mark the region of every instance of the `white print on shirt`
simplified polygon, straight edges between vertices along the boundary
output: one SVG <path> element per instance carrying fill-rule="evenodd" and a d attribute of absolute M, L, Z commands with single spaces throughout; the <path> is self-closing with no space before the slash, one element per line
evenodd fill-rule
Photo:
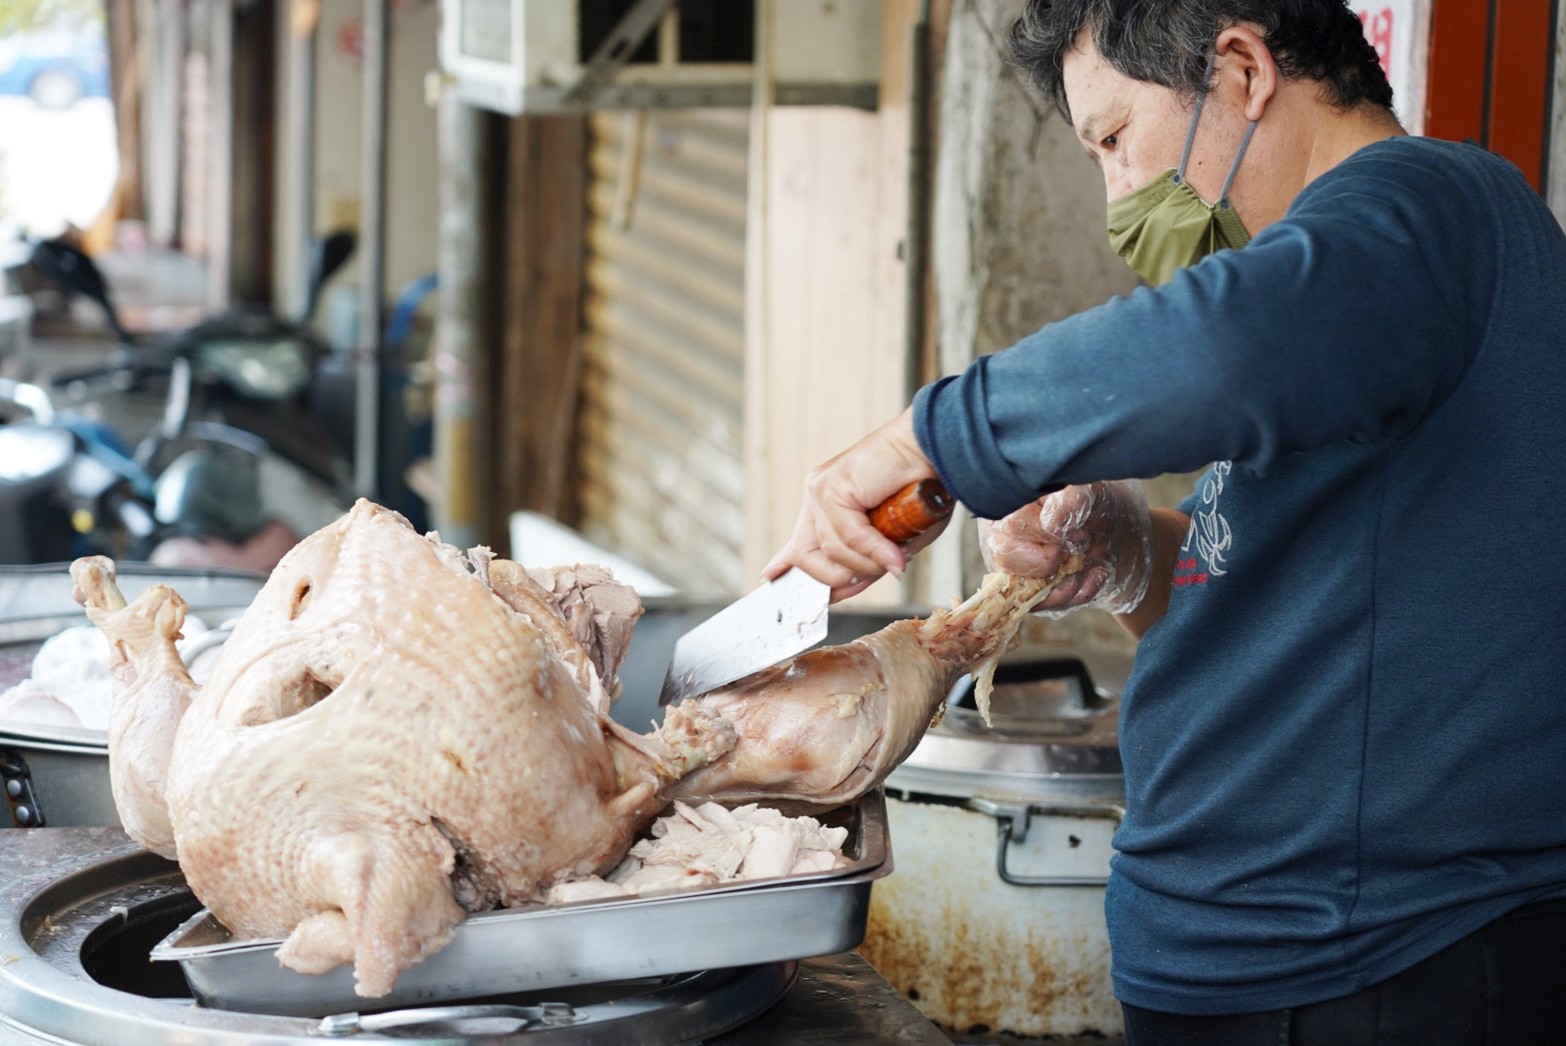
<path fill-rule="evenodd" d="M 1181 551 L 1186 554 L 1177 561 L 1174 586 L 1205 585 L 1211 577 L 1222 577 L 1228 572 L 1224 566 L 1226 555 L 1233 545 L 1233 535 L 1228 521 L 1219 510 L 1219 498 L 1224 489 L 1226 477 L 1232 473 L 1232 461 L 1216 463 L 1201 485 L 1201 505 L 1192 515 L 1191 526 Z"/>

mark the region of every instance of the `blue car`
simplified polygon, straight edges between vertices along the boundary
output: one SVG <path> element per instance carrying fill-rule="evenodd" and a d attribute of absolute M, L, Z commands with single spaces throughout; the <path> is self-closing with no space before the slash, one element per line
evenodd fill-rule
<path fill-rule="evenodd" d="M 107 50 L 101 32 L 45 30 L 31 33 L 21 33 L 0 41 L 0 95 L 26 95 L 42 108 L 67 109 L 83 97 L 109 97 L 109 71 Z"/>

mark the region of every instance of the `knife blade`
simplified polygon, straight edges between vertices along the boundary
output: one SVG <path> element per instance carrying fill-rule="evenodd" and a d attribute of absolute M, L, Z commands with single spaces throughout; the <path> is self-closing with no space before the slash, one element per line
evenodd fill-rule
<path fill-rule="evenodd" d="M 795 567 L 767 582 L 687 632 L 676 643 L 659 698 L 660 706 L 697 696 L 778 663 L 817 644 L 827 636 L 830 587 Z M 881 534 L 900 544 L 908 542 L 949 517 L 955 502 L 940 481 L 931 479 L 909 484 L 870 512 L 869 520 Z"/>

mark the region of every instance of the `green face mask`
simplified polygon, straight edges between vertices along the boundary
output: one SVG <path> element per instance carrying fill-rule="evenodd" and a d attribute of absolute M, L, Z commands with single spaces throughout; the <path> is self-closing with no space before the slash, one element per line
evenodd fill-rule
<path fill-rule="evenodd" d="M 1205 97 L 1199 96 L 1178 169 L 1168 171 L 1142 187 L 1108 204 L 1108 230 L 1111 246 L 1151 285 L 1166 283 L 1180 269 L 1222 249 L 1244 247 L 1251 237 L 1228 201 L 1228 194 L 1257 123 L 1250 122 L 1224 183 L 1217 204 L 1208 204 L 1187 184 L 1185 173 Z"/>

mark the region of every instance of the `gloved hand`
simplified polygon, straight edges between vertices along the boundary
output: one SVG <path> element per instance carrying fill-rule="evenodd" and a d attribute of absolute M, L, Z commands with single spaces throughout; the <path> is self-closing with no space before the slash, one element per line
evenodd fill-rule
<path fill-rule="evenodd" d="M 1153 565 L 1153 527 L 1140 481 L 1103 481 L 1065 488 L 1021 508 L 1000 521 L 978 521 L 980 546 L 987 568 L 1026 577 L 1048 578 L 1073 556 L 1082 556 L 1082 569 L 1061 581 L 1036 611 L 1053 616 L 1089 606 L 1119 615 L 1132 612 L 1146 595 Z"/>

